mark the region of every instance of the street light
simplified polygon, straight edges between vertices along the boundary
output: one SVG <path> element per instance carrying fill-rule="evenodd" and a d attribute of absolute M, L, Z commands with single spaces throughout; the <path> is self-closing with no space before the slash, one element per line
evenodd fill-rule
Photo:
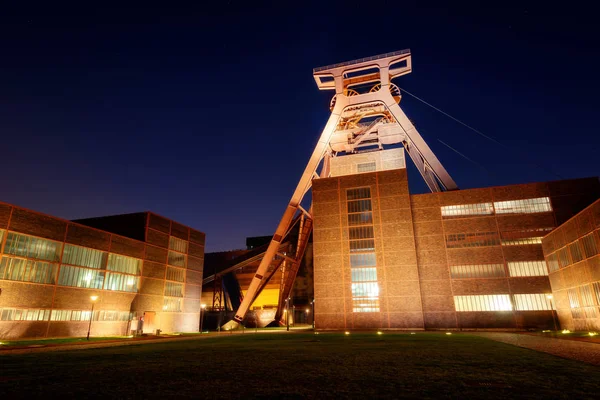
<path fill-rule="evenodd" d="M 553 305 L 553 295 L 551 294 L 549 294 L 545 296 L 547 297 L 547 298 L 550 302 L 553 319 L 555 330 L 556 332 L 557 330 L 557 326 L 555 312 Z"/>
<path fill-rule="evenodd" d="M 203 319 L 204 311 L 206 307 L 206 304 L 201 304 L 200 322 L 200 333 L 202 333 L 203 329 Z"/>
<path fill-rule="evenodd" d="M 98 300 L 98 296 L 96 295 L 92 295 L 94 296 L 90 296 L 90 299 L 92 304 L 90 318 L 87 335 L 87 340 L 89 341 L 90 334 L 92 321 L 93 317 L 94 305 L 97 300 Z"/>
<path fill-rule="evenodd" d="M 314 308 L 315 300 L 313 299 L 312 303 L 311 301 L 312 309 L 312 325 L 313 331 L 315 328 L 315 317 Z"/>
<path fill-rule="evenodd" d="M 289 302 L 290 298 L 288 297 L 286 300 L 285 312 L 286 320 L 286 330 L 289 331 Z"/>

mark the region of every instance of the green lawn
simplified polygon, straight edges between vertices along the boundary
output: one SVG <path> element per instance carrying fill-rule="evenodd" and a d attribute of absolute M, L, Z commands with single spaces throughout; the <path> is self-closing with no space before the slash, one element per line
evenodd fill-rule
<path fill-rule="evenodd" d="M 595 398 L 600 391 L 600 368 L 464 334 L 445 335 L 432 333 L 402 334 L 320 334 L 294 333 L 288 334 L 259 334 L 233 335 L 165 343 L 136 345 L 112 348 L 0 356 L 0 397 L 5 398 L 53 397 L 58 398 L 153 398 L 185 397 L 219 399 L 228 398 L 425 398 Z"/>

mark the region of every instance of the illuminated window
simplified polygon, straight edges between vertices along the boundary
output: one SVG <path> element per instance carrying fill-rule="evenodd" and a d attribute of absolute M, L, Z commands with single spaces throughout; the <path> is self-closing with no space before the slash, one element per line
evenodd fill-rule
<path fill-rule="evenodd" d="M 596 240 L 594 236 L 594 233 L 591 233 L 582 237 L 580 240 L 583 246 L 582 245 L 584 252 L 586 258 L 589 258 L 593 256 L 598 254 L 598 246 Z"/>
<path fill-rule="evenodd" d="M 66 244 L 64 250 L 62 261 L 62 263 L 97 269 L 104 269 L 106 264 L 107 257 L 107 253 L 101 251 L 83 247 Z"/>
<path fill-rule="evenodd" d="M 563 268 L 571 264 L 567 248 L 565 247 L 557 251 L 560 268 Z"/>
<path fill-rule="evenodd" d="M 580 304 L 578 296 L 577 291 L 576 289 L 569 289 L 567 293 L 568 293 L 569 302 L 570 304 L 570 308 L 580 308 Z"/>
<path fill-rule="evenodd" d="M 0 262 L 0 279 L 38 283 L 45 284 L 54 284 L 56 279 L 57 264 L 47 262 L 22 259 L 9 256 L 3 256 Z"/>
<path fill-rule="evenodd" d="M 498 245 L 501 243 L 496 232 L 478 232 L 476 233 L 472 233 L 450 234 L 446 236 L 446 248 L 456 248 L 479 247 Z"/>
<path fill-rule="evenodd" d="M 142 261 L 136 258 L 110 253 L 108 256 L 108 262 L 107 269 L 111 271 L 119 272 L 134 275 L 140 275 L 141 271 Z"/>
<path fill-rule="evenodd" d="M 184 267 L 186 266 L 186 255 L 172 251 L 168 251 L 168 264 L 171 265 L 175 266 Z"/>
<path fill-rule="evenodd" d="M 546 296 L 546 294 L 541 294 L 514 294 L 515 305 L 515 309 L 519 311 L 528 311 L 549 310 L 553 310 L 552 304 Z"/>
<path fill-rule="evenodd" d="M 91 310 L 52 310 L 50 321 L 90 321 Z M 99 310 L 100 311 L 95 311 L 92 319 L 93 321 L 114 322 L 121 322 L 133 320 L 133 313 L 126 311 L 121 311 Z"/>
<path fill-rule="evenodd" d="M 543 236 L 545 236 L 547 232 L 551 231 L 554 228 L 538 228 L 534 229 L 527 229 L 516 231 L 501 232 L 501 244 L 505 246 L 514 245 L 520 245 L 541 244 Z"/>
<path fill-rule="evenodd" d="M 183 253 L 187 253 L 188 246 L 188 242 L 185 240 L 177 238 L 178 237 L 171 236 L 170 238 L 169 245 L 169 249 L 177 251 Z"/>
<path fill-rule="evenodd" d="M 106 273 L 105 287 L 103 287 L 107 290 L 121 291 L 132 292 L 138 292 L 139 284 L 139 277 L 137 276 L 123 274 L 110 272 Z"/>
<path fill-rule="evenodd" d="M 486 311 L 511 311 L 512 307 L 509 295 L 507 294 L 500 295 L 485 295 L 463 296 L 454 296 L 455 307 L 456 311 L 461 312 Z"/>
<path fill-rule="evenodd" d="M 548 269 L 550 273 L 557 271 L 559 268 L 558 258 L 557 253 L 554 253 L 547 257 Z"/>
<path fill-rule="evenodd" d="M 594 306 L 594 304 L 592 292 L 592 288 L 590 285 L 580 286 L 579 291 L 581 296 L 582 304 L 585 307 Z"/>
<path fill-rule="evenodd" d="M 510 276 L 514 277 L 533 276 L 543 276 L 548 275 L 548 272 L 545 261 L 521 261 L 517 262 L 508 262 L 508 267 Z"/>
<path fill-rule="evenodd" d="M 61 265 L 58 280 L 58 285 L 65 286 L 71 286 L 85 288 L 102 289 L 104 278 L 104 271 L 71 266 Z"/>
<path fill-rule="evenodd" d="M 352 299 L 353 303 L 353 312 L 379 312 L 379 289 L 377 278 L 375 247 L 370 188 L 347 189 L 348 229 L 350 253 L 356 253 L 350 255 Z"/>
<path fill-rule="evenodd" d="M 489 215 L 493 214 L 493 210 L 492 203 L 478 203 L 474 204 L 454 205 L 446 206 L 442 206 L 441 211 L 442 217 L 467 216 L 472 216 Z"/>
<path fill-rule="evenodd" d="M 600 306 L 600 282 L 594 282 L 592 285 L 594 295 L 595 295 L 596 300 L 597 304 L 599 304 Z"/>
<path fill-rule="evenodd" d="M 179 312 L 181 311 L 181 307 L 182 299 L 180 298 L 172 298 L 166 297 L 164 298 L 163 307 L 163 311 L 170 312 Z"/>
<path fill-rule="evenodd" d="M 491 278 L 504 277 L 505 275 L 504 264 L 481 264 L 479 265 L 459 265 L 451 266 L 450 269 L 451 277 L 454 279 L 483 278 Z"/>
<path fill-rule="evenodd" d="M 578 241 L 575 241 L 567 246 L 569 250 L 571 257 L 573 263 L 576 263 L 582 260 L 583 260 L 583 256 L 582 251 L 580 245 Z"/>
<path fill-rule="evenodd" d="M 496 214 L 510 214 L 533 213 L 550 212 L 552 209 L 549 197 L 543 197 L 541 198 L 537 198 L 529 199 L 494 202 L 494 207 Z"/>
<path fill-rule="evenodd" d="M 4 253 L 23 257 L 56 262 L 60 260 L 60 256 L 62 249 L 62 243 L 20 234 L 9 232 L 7 236 Z"/>
<path fill-rule="evenodd" d="M 376 171 L 376 162 L 369 162 L 367 163 L 361 163 L 357 164 L 357 172 L 360 173 L 368 172 L 372 172 Z"/>
<path fill-rule="evenodd" d="M 26 309 L 4 308 L 0 308 L 0 321 L 48 321 L 50 316 L 50 310 L 38 309 Z"/>
<path fill-rule="evenodd" d="M 172 281 L 184 282 L 185 274 L 185 269 L 181 269 L 172 267 L 167 267 L 166 274 L 166 279 Z"/>
<path fill-rule="evenodd" d="M 183 284 L 171 282 L 166 282 L 165 285 L 165 296 L 178 297 L 183 297 Z"/>

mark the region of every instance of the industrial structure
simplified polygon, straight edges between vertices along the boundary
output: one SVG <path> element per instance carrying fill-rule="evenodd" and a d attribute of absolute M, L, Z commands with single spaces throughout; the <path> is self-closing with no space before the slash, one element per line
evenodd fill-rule
<path fill-rule="evenodd" d="M 310 235 L 314 230 L 314 267 L 315 317 L 317 329 L 387 328 L 392 329 L 512 329 L 547 327 L 553 322 L 553 306 L 547 297 L 550 287 L 540 239 L 561 223 L 600 197 L 600 184 L 595 178 L 478 189 L 460 190 L 399 106 L 402 92 L 391 80 L 411 72 L 412 66 L 410 50 L 395 52 L 314 69 L 313 75 L 319 89 L 335 91 L 330 104 L 331 114 L 270 243 L 230 262 L 226 268 L 204 280 L 214 282 L 213 307 L 218 308 L 228 304 L 222 300 L 225 276 L 243 268 L 251 280 L 235 290 L 234 317 L 224 328 L 231 329 L 244 320 L 250 307 L 279 272 L 279 299 L 274 319 L 279 322 L 285 314 L 290 292 Z M 412 196 L 408 190 L 405 153 L 413 162 L 432 193 Z M 303 204 L 304 195 L 312 188 L 312 204 Z"/>
<path fill-rule="evenodd" d="M 167 332 L 198 331 L 205 234 L 150 212 L 146 212 L 88 219 L 75 222 L 49 216 L 0 202 L 0 339 L 48 337 L 128 335 L 132 333 L 154 335 L 158 329 Z"/>

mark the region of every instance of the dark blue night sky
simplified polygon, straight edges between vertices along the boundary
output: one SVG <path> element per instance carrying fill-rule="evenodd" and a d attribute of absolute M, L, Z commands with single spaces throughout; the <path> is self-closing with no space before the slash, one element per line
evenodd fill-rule
<path fill-rule="evenodd" d="M 598 119 L 600 88 L 600 36 L 592 11 L 572 4 L 563 8 L 524 1 L 495 7 L 480 5 L 415 6 L 401 2 L 344 2 L 336 5 L 286 6 L 286 2 L 231 2 L 180 8 L 4 10 L 0 19 L 0 129 L 2 144 L 0 200 L 68 219 L 151 210 L 207 233 L 207 252 L 242 247 L 246 236 L 272 234 L 328 117 L 331 92 L 318 92 L 311 74 L 314 67 L 406 48 L 413 50 L 413 73 L 397 79 L 395 83 L 501 142 L 505 148 L 483 138 L 406 95 L 400 104 L 461 188 L 468 188 L 530 182 L 600 175 Z M 413 193 L 427 191 L 415 168 L 408 169 Z M 440 143 L 440 139 L 478 163 L 471 163 Z"/>

